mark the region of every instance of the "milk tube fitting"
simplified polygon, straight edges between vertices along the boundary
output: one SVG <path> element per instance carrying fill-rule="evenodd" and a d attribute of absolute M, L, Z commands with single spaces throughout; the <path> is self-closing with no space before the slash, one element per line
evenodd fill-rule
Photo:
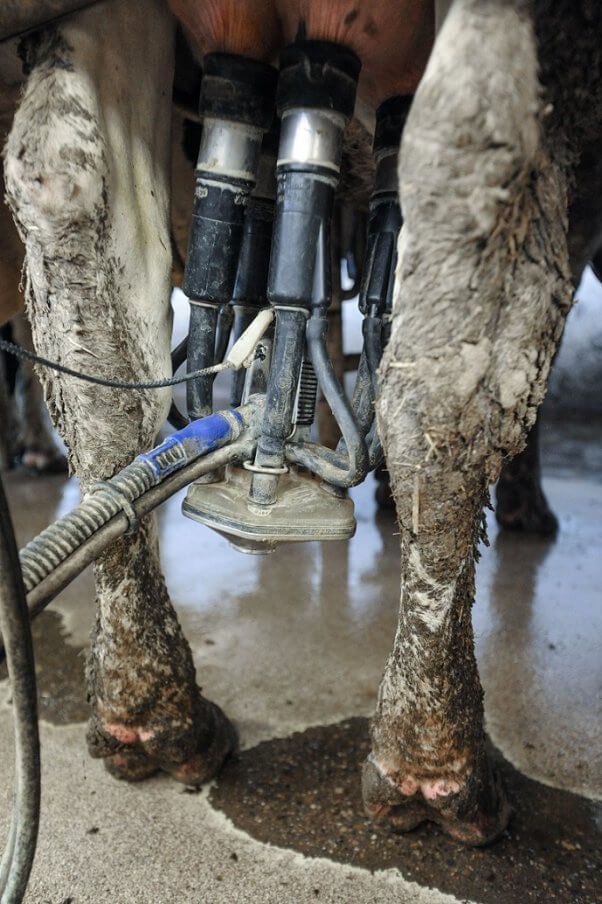
<path fill-rule="evenodd" d="M 230 304 L 234 314 L 233 335 L 235 341 L 249 325 L 259 309 L 267 304 L 267 286 L 276 193 L 276 163 L 280 125 L 275 117 L 271 130 L 264 135 L 255 186 L 246 206 L 242 239 L 234 287 Z M 246 375 L 241 370 L 232 375 L 230 391 L 230 405 L 235 406 L 241 403 Z"/>
<path fill-rule="evenodd" d="M 404 124 L 411 105 L 411 95 L 388 98 L 377 110 L 373 152 L 376 166 L 374 187 L 370 198 L 365 265 L 360 286 L 358 306 L 363 316 L 363 344 L 353 396 L 352 405 L 363 434 L 368 440 L 371 469 L 378 465 L 382 455 L 374 420 L 374 406 L 377 389 L 376 380 L 377 369 L 388 337 L 397 257 L 397 243 L 402 220 L 397 183 L 397 160 Z M 345 446 L 341 443 L 339 451 Z"/>
<path fill-rule="evenodd" d="M 340 169 L 344 128 L 353 111 L 357 78 L 361 65 L 352 50 L 324 41 L 298 41 L 282 51 L 277 97 L 281 126 L 277 165 L 277 193 L 268 284 L 268 299 L 276 309 L 276 330 L 263 424 L 254 464 L 256 470 L 250 487 L 250 499 L 268 506 L 276 501 L 279 475 L 285 468 L 286 448 L 292 429 L 293 403 L 298 387 L 306 340 L 306 321 L 314 311 L 323 314 L 330 303 L 331 287 L 330 260 L 330 233 L 335 191 Z"/>
<path fill-rule="evenodd" d="M 203 118 L 203 131 L 195 173 L 195 197 L 183 289 L 191 302 L 188 353 L 188 372 L 216 364 L 216 331 L 221 307 L 230 301 L 234 288 L 243 233 L 245 206 L 255 183 L 263 135 L 272 124 L 277 73 L 272 66 L 255 60 L 224 53 L 212 53 L 205 57 L 199 110 Z M 187 384 L 187 401 L 189 416 L 194 419 L 208 415 L 212 411 L 213 376 L 205 376 Z"/>

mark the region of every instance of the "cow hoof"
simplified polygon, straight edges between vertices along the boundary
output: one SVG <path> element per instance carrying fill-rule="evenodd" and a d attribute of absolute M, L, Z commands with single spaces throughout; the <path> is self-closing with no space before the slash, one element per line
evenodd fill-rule
<path fill-rule="evenodd" d="M 28 448 L 21 452 L 19 459 L 21 465 L 26 471 L 37 476 L 64 474 L 68 473 L 68 464 L 65 456 L 55 451 L 50 451 L 42 449 Z"/>
<path fill-rule="evenodd" d="M 207 701 L 212 715 L 212 725 L 198 749 L 190 758 L 166 770 L 177 780 L 188 785 L 200 785 L 212 779 L 217 773 L 225 761 L 236 751 L 238 744 L 238 738 L 236 730 L 231 722 L 217 705 Z"/>
<path fill-rule="evenodd" d="M 512 814 L 512 810 L 506 798 L 499 773 L 489 770 L 487 787 L 470 787 L 468 782 L 464 788 L 456 779 L 432 779 L 420 781 L 410 777 L 400 782 L 385 774 L 371 754 L 364 764 L 362 778 L 363 799 L 367 814 L 375 822 L 386 826 L 392 831 L 402 833 L 410 831 L 426 821 L 435 822 L 450 837 L 467 845 L 482 846 L 492 843 L 503 833 Z"/>
<path fill-rule="evenodd" d="M 153 776 L 160 771 L 158 766 L 147 756 L 143 750 L 135 749 L 129 750 L 125 749 L 105 758 L 104 763 L 106 769 L 112 777 L 122 781 L 135 782 L 142 781 Z"/>
<path fill-rule="evenodd" d="M 103 759 L 108 772 L 117 779 L 134 782 L 143 780 L 161 771 L 168 773 L 175 779 L 188 785 L 201 785 L 214 777 L 228 756 L 236 750 L 237 734 L 232 724 L 216 704 L 200 698 L 197 719 L 183 727 L 167 727 L 150 728 L 123 722 L 102 720 L 96 715 L 91 719 L 87 735 L 88 748 L 91 756 Z"/>
<path fill-rule="evenodd" d="M 497 522 L 503 530 L 520 531 L 548 537 L 554 537 L 558 530 L 558 520 L 550 508 L 546 498 L 539 484 L 535 482 L 530 482 L 515 481 L 501 476 L 496 489 L 496 503 L 495 514 Z"/>

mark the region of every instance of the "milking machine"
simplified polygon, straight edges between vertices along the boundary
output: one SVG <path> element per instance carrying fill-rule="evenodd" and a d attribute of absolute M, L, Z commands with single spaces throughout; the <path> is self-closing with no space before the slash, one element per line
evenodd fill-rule
<path fill-rule="evenodd" d="M 257 351 L 258 360 L 250 370 L 242 397 L 257 390 L 257 378 L 267 376 L 263 420 L 254 458 L 227 467 L 221 478 L 191 484 L 182 508 L 184 514 L 222 533 L 241 551 L 262 554 L 273 551 L 279 542 L 349 539 L 356 529 L 352 503 L 345 490 L 361 482 L 383 459 L 374 420 L 376 373 L 390 324 L 397 238 L 401 222 L 396 186 L 396 162 L 401 132 L 409 108 L 410 98 L 391 98 L 377 110 L 375 139 L 376 181 L 370 204 L 367 259 L 358 302 L 363 318 L 364 345 L 352 401 L 348 400 L 338 380 L 326 349 L 327 311 L 331 299 L 330 240 L 335 192 L 339 176 L 344 128 L 353 111 L 359 60 L 350 50 L 324 41 L 303 41 L 286 48 L 281 57 L 277 104 L 281 125 L 276 167 L 277 193 L 266 295 L 275 316 L 275 337 L 263 339 Z M 318 388 L 323 392 L 343 436 L 337 449 L 333 451 L 312 440 Z M 241 378 L 230 398 L 238 399 Z"/>
<path fill-rule="evenodd" d="M 336 378 L 325 348 L 326 312 L 330 299 L 330 233 L 335 191 L 338 180 L 344 128 L 353 110 L 359 61 L 351 51 L 326 42 L 301 42 L 288 48 L 282 53 L 277 103 L 281 124 L 276 168 L 277 193 L 266 295 L 276 317 L 273 343 L 263 345 L 262 356 L 271 355 L 263 420 L 255 454 L 241 467 L 229 467 L 222 481 L 191 486 L 183 506 L 183 513 L 225 534 L 241 550 L 263 553 L 273 550 L 278 540 L 347 539 L 354 532 L 353 503 L 337 490 L 361 481 L 368 470 L 366 446 L 350 406 Z M 318 384 L 326 396 L 347 443 L 345 452 L 338 455 L 311 442 L 308 429 L 313 421 Z"/>
<path fill-rule="evenodd" d="M 13 822 L 0 873 L 1 904 L 22 899 L 33 856 L 37 824 L 39 782 L 33 666 L 29 621 L 116 538 L 137 528 L 139 520 L 180 489 L 189 486 L 182 513 L 222 533 L 235 547 L 250 553 L 271 553 L 280 542 L 348 539 L 355 531 L 354 506 L 347 492 L 379 464 L 382 454 L 375 424 L 376 371 L 390 330 L 397 238 L 401 221 L 396 185 L 396 154 L 410 98 L 391 98 L 377 110 L 374 149 L 377 176 L 370 201 L 366 259 L 360 286 L 359 308 L 363 316 L 363 347 L 352 399 L 347 398 L 326 350 L 327 313 L 331 298 L 330 239 L 345 127 L 353 112 L 360 62 L 351 50 L 325 41 L 303 40 L 282 52 L 276 99 L 278 119 L 274 119 L 275 70 L 265 64 L 221 53 L 206 56 L 200 102 L 205 124 L 197 165 L 193 219 L 183 287 L 191 302 L 189 337 L 178 351 L 178 364 L 187 355 L 187 376 L 140 385 L 76 375 L 126 389 L 154 388 L 186 381 L 188 418 L 178 413 L 181 428 L 110 479 L 94 485 L 72 512 L 46 529 L 17 555 L 5 502 L 0 494 L 3 542 L 0 548 L 0 627 L 12 685 L 17 727 L 17 786 Z M 322 392 L 341 431 L 337 449 L 326 448 L 316 439 L 315 416 L 318 390 Z M 213 381 L 218 372 L 231 372 L 230 409 L 213 412 Z"/>

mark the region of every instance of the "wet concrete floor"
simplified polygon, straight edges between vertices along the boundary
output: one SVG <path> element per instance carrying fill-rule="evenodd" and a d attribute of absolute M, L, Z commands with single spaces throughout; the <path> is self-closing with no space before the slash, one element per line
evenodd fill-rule
<path fill-rule="evenodd" d="M 164 777 L 131 787 L 109 779 L 100 763 L 88 760 L 84 746 L 85 696 L 82 673 L 94 606 L 90 574 L 83 574 L 38 620 L 35 627 L 44 769 L 43 812 L 39 848 L 27 901 L 56 904 L 88 902 L 350 902 L 545 902 L 601 902 L 602 756 L 601 722 L 602 424 L 549 424 L 543 431 L 546 493 L 562 525 L 556 542 L 500 534 L 489 518 L 490 548 L 483 548 L 474 618 L 478 657 L 485 694 L 487 725 L 516 808 L 516 818 L 501 842 L 487 850 L 467 851 L 428 826 L 403 837 L 387 835 L 364 820 L 359 797 L 359 767 L 367 748 L 367 722 L 394 631 L 399 593 L 398 549 L 393 518 L 375 512 L 372 480 L 354 491 L 359 529 L 351 542 L 283 547 L 268 558 L 247 557 L 232 550 L 223 539 L 179 515 L 180 495 L 165 505 L 160 514 L 164 564 L 170 590 L 193 650 L 203 691 L 222 705 L 239 727 L 243 749 L 209 793 L 192 794 Z M 7 480 L 10 501 L 21 544 L 78 502 L 76 482 L 14 474 Z M 12 772 L 10 690 L 0 679 L 0 833 L 5 830 L 10 809 Z"/>

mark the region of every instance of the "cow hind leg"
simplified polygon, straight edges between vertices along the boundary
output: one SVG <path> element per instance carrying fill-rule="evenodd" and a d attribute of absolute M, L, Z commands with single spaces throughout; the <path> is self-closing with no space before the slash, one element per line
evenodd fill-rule
<path fill-rule="evenodd" d="M 496 498 L 495 513 L 498 524 L 505 530 L 538 534 L 545 537 L 554 537 L 558 529 L 558 520 L 550 507 L 542 487 L 540 462 L 539 433 L 540 417 L 538 417 L 527 437 L 525 448 L 504 465 L 495 490 Z"/>
<path fill-rule="evenodd" d="M 483 722 L 483 696 L 475 660 L 471 618 L 477 545 L 483 534 L 483 509 L 489 484 L 497 479 L 503 459 L 521 448 L 544 392 L 546 375 L 572 298 L 566 234 L 566 180 L 562 169 L 553 162 L 542 128 L 542 106 L 533 23 L 520 4 L 482 4 L 475 0 L 456 0 L 443 26 L 408 120 L 400 156 L 400 184 L 404 216 L 392 337 L 381 368 L 382 392 L 377 411 L 401 529 L 402 575 L 400 615 L 394 646 L 386 665 L 372 727 L 372 752 L 364 768 L 363 787 L 367 812 L 401 832 L 429 819 L 457 839 L 472 844 L 487 844 L 503 831 L 511 814 L 504 791 L 487 758 Z"/>
<path fill-rule="evenodd" d="M 100 3 L 30 41 L 26 48 L 31 73 L 7 144 L 5 165 L 8 196 L 25 243 L 29 310 L 35 344 L 40 353 L 80 370 L 133 381 L 148 380 L 170 372 L 169 136 L 173 55 L 173 20 L 159 0 Z M 93 713 L 88 734 L 90 753 L 103 758 L 115 776 L 136 780 L 162 768 L 185 782 L 197 783 L 211 776 L 234 745 L 234 731 L 219 709 L 199 694 L 192 657 L 168 595 L 161 569 L 155 523 L 149 517 L 135 534 L 120 538 L 95 564 L 97 614 L 87 672 Z M 142 450 L 151 446 L 169 408 L 168 392 L 128 392 L 93 386 L 61 375 L 43 374 L 52 416 L 68 448 L 71 467 L 79 477 L 84 491 L 124 467 Z"/>

